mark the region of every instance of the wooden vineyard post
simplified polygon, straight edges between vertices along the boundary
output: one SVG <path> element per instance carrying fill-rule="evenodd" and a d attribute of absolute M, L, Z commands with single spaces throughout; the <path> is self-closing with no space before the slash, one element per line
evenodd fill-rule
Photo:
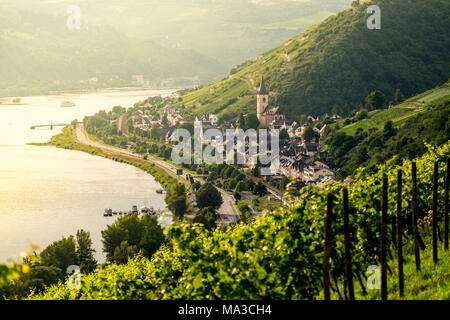
<path fill-rule="evenodd" d="M 388 194 L 387 196 L 388 190 L 388 178 L 384 176 L 383 180 L 382 191 L 382 204 L 381 227 L 381 300 L 387 300 L 387 240 L 387 222 Z"/>
<path fill-rule="evenodd" d="M 444 198 L 445 205 L 444 220 L 444 247 L 447 252 L 449 249 L 449 190 L 450 170 L 450 158 L 447 158 L 446 171 L 445 193 Z"/>
<path fill-rule="evenodd" d="M 351 254 L 350 241 L 349 218 L 348 192 L 348 188 L 343 188 L 343 207 L 344 227 L 344 231 L 345 253 L 345 259 L 346 285 L 348 292 L 348 300 L 355 300 L 353 283 L 352 276 Z"/>
<path fill-rule="evenodd" d="M 417 223 L 418 218 L 417 217 L 417 169 L 416 164 L 414 161 L 412 164 L 412 221 L 414 240 L 414 248 L 416 268 L 416 271 L 420 271 L 421 268 L 420 255 L 419 241 L 418 236 L 419 238 Z"/>
<path fill-rule="evenodd" d="M 330 273 L 329 275 L 330 269 L 330 247 L 332 235 L 331 232 L 332 217 L 333 203 L 333 194 L 329 193 L 327 200 L 327 208 L 325 228 L 325 238 L 324 253 L 323 264 L 324 296 L 324 300 L 330 300 Z"/>
<path fill-rule="evenodd" d="M 397 203 L 397 245 L 398 267 L 399 294 L 400 297 L 403 297 L 404 293 L 404 284 L 403 263 L 402 240 L 403 233 L 402 226 L 402 171 L 400 168 L 397 173 L 397 199 L 396 197 Z"/>
<path fill-rule="evenodd" d="M 434 165 L 433 186 L 433 191 L 432 218 L 432 225 L 433 241 L 432 239 L 433 245 L 433 260 L 436 265 L 438 262 L 437 232 L 437 218 L 438 220 L 437 211 L 437 200 L 438 178 L 438 162 L 435 162 Z"/>

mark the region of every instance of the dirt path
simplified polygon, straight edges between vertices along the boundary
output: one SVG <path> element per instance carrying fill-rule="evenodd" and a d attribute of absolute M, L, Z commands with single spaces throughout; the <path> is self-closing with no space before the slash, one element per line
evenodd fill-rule
<path fill-rule="evenodd" d="M 100 142 L 89 139 L 84 129 L 82 124 L 78 124 L 74 133 L 74 137 L 77 142 L 104 150 L 136 158 L 142 160 L 141 156 L 128 150 L 107 145 Z M 218 210 L 219 220 L 225 225 L 239 220 L 239 214 L 234 204 L 234 197 L 231 195 L 219 189 L 222 195 L 223 200 L 223 204 Z M 180 179 L 186 181 L 186 176 L 177 176 L 177 170 L 178 168 L 166 162 L 150 156 L 147 161 L 156 165 L 172 175 L 176 176 Z"/>
<path fill-rule="evenodd" d="M 249 84 L 252 90 L 256 92 L 257 90 L 256 85 L 255 87 L 254 79 L 255 75 L 253 72 L 252 74 L 246 75 L 245 78 L 246 80 Z"/>

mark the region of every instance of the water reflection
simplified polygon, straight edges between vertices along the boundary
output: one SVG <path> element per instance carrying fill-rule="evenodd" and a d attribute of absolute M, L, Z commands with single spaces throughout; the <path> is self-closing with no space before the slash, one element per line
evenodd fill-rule
<path fill-rule="evenodd" d="M 97 259 L 103 261 L 101 238 L 101 232 L 117 218 L 109 219 L 102 216 L 105 208 L 124 211 L 130 210 L 133 205 L 141 206 L 151 206 L 157 209 L 165 210 L 164 196 L 155 192 L 162 187 L 149 175 L 134 167 L 84 153 L 47 147 L 39 147 L 24 145 L 28 142 L 44 142 L 61 129 L 29 130 L 30 125 L 48 122 L 69 122 L 75 118 L 81 120 L 83 116 L 92 114 L 102 109 L 110 110 L 115 105 L 129 106 L 154 94 L 171 92 L 157 92 L 105 93 L 59 97 L 38 97 L 24 98 L 22 102 L 29 103 L 23 106 L 0 106 L 0 262 L 5 262 L 7 258 L 16 257 L 23 251 L 29 247 L 29 243 L 37 244 L 41 249 L 53 241 L 75 233 L 80 228 L 91 232 Z M 63 99 L 73 99 L 78 105 L 74 108 L 59 108 L 59 102 Z M 167 215 L 159 219 L 165 227 L 171 222 L 171 216 Z"/>

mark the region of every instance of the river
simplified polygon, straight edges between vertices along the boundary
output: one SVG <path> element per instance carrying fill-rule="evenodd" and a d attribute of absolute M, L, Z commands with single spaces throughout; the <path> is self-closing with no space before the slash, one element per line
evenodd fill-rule
<path fill-rule="evenodd" d="M 31 125 L 52 123 L 69 123 L 75 119 L 82 120 L 84 116 L 91 115 L 100 110 L 108 111 L 117 105 L 128 107 L 139 101 L 155 95 L 169 96 L 173 91 L 165 90 L 150 90 L 146 91 L 115 91 L 84 94 L 71 94 L 22 98 L 23 105 L 10 105 L 0 104 L 0 263 L 5 263 L 11 258 L 17 259 L 32 244 L 42 249 L 52 242 L 65 236 L 74 235 L 79 228 L 90 232 L 98 261 L 104 262 L 101 240 L 101 231 L 114 221 L 116 217 L 105 218 L 102 214 L 105 208 L 112 208 L 116 210 L 130 210 L 132 205 L 143 206 L 151 206 L 157 209 L 165 209 L 164 195 L 155 193 L 161 186 L 149 175 L 137 168 L 85 153 L 48 147 L 28 146 L 28 142 L 46 142 L 54 135 L 60 132 L 61 128 L 29 130 Z M 73 100 L 77 107 L 69 108 L 60 108 L 61 100 Z M 160 222 L 165 226 L 170 222 L 170 216 Z"/>

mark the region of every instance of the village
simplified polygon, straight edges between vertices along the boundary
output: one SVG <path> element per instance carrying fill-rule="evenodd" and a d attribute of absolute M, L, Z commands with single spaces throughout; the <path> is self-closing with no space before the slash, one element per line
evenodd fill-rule
<path fill-rule="evenodd" d="M 335 168 L 325 162 L 326 152 L 320 141 L 327 133 L 327 125 L 317 128 L 315 124 L 319 123 L 321 119 L 308 116 L 305 123 L 299 123 L 291 119 L 287 119 L 285 114 L 280 111 L 280 107 L 269 106 L 269 94 L 266 89 L 263 77 L 257 93 L 257 115 L 260 125 L 271 130 L 277 130 L 284 133 L 279 142 L 279 158 L 280 172 L 272 176 L 266 176 L 262 178 L 267 182 L 284 177 L 294 180 L 304 186 L 308 185 L 312 186 L 327 183 L 333 183 L 335 178 Z M 156 127 L 167 144 L 170 144 L 174 130 L 180 127 L 193 128 L 194 124 L 201 122 L 203 132 L 209 129 L 216 129 L 226 136 L 227 130 L 232 130 L 238 127 L 235 123 L 227 122 L 220 123 L 217 114 L 205 114 L 192 119 L 183 115 L 179 107 L 174 106 L 177 96 L 173 95 L 165 98 L 158 97 L 156 100 L 146 101 L 136 105 L 131 114 L 132 127 L 149 132 Z M 253 169 L 254 165 L 247 161 L 244 169 Z M 313 129 L 309 135 L 305 135 L 305 131 Z M 248 141 L 245 149 L 248 151 Z"/>

